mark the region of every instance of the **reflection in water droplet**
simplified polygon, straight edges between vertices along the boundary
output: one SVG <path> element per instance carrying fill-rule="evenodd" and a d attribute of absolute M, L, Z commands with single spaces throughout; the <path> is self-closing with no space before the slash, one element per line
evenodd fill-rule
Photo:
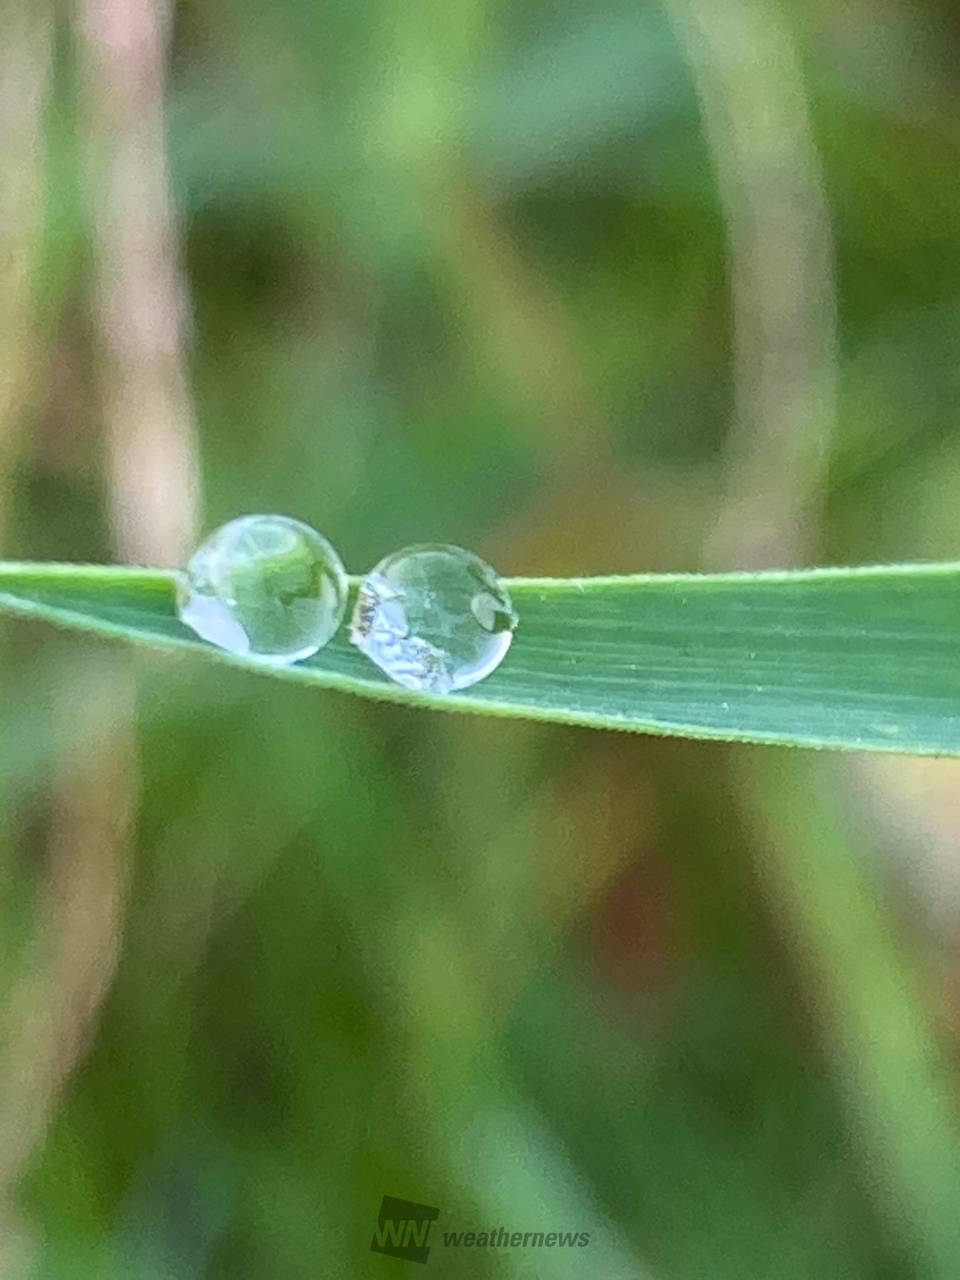
<path fill-rule="evenodd" d="M 282 666 L 310 656 L 329 641 L 343 620 L 347 600 L 347 578 L 339 556 L 327 540 L 305 523 L 284 516 L 254 515 L 237 518 L 215 531 L 195 552 L 180 579 L 178 606 L 179 619 L 200 637 L 232 653 L 254 657 Z"/>
<path fill-rule="evenodd" d="M 392 679 L 410 689 L 443 694 L 475 684 L 486 677 L 500 664 L 509 649 L 517 620 L 509 595 L 492 568 L 472 553 L 456 546 L 426 544 L 405 548 L 386 557 L 362 581 L 351 625 L 351 640 Z"/>

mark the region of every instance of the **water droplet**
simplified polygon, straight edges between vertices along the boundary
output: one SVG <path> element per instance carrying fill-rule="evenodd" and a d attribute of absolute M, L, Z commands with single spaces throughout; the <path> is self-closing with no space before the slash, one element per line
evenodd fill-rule
<path fill-rule="evenodd" d="M 234 520 L 220 527 L 198 547 L 180 578 L 177 609 L 181 621 L 202 638 L 232 653 L 255 657 L 281 666 L 313 655 L 330 640 L 343 620 L 347 599 L 347 580 L 343 564 L 331 544 L 311 527 L 295 519 L 277 515 L 249 515 Z"/>
<path fill-rule="evenodd" d="M 351 625 L 350 639 L 393 680 L 410 689 L 443 694 L 470 686 L 488 676 L 504 660 L 518 620 L 509 596 L 493 569 L 473 553 L 452 545 L 424 544 L 405 548 L 384 558 L 362 581 Z"/>

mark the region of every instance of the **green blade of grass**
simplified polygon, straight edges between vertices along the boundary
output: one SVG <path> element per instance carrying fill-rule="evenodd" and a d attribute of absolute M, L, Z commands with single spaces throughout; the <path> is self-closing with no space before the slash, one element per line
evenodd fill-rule
<path fill-rule="evenodd" d="M 282 679 L 418 705 L 597 727 L 715 739 L 960 756 L 960 563 L 713 575 L 657 575 L 570 579 L 514 579 L 507 581 L 521 619 L 514 643 L 500 670 L 468 691 L 442 698 L 415 693 L 392 684 L 348 642 L 346 628 L 312 660 L 281 669 L 219 651 L 194 637 L 175 617 L 175 575 L 165 571 L 106 566 L 0 563 L 0 611 L 163 649 L 177 649 Z"/>

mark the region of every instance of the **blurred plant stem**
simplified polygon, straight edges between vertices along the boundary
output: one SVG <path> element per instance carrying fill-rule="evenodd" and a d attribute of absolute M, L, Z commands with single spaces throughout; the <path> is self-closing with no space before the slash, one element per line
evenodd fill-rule
<path fill-rule="evenodd" d="M 3 323 L 0 327 L 0 542 L 4 541 L 9 518 L 12 472 L 17 460 L 26 410 L 31 398 L 37 352 L 44 349 L 34 341 L 35 276 L 44 219 L 44 162 L 43 117 L 50 85 L 53 26 L 51 10 L 46 0 L 34 0 L 29 5 L 16 0 L 2 0 L 0 7 L 0 162 L 4 175 L 0 188 L 0 299 L 3 309 Z"/>
<path fill-rule="evenodd" d="M 0 1096 L 0 1193 L 5 1201 L 30 1167 L 56 1111 L 61 1090 L 87 1048 L 117 962 L 128 859 L 128 841 L 135 810 L 136 746 L 132 732 L 134 688 L 127 663 L 90 662 L 80 669 L 85 687 L 81 693 L 71 679 L 57 709 L 63 723 L 87 714 L 84 708 L 99 706 L 97 731 L 92 734 L 88 718 L 85 750 L 77 752 L 75 732 L 65 732 L 63 750 L 54 763 L 44 879 L 34 913 L 31 936 L 11 970 L 5 1011 L 3 1090 Z M 22 1274 L 0 1266 L 2 1276 Z M 109 720 L 101 719 L 103 707 L 109 707 Z"/>
<path fill-rule="evenodd" d="M 720 568 L 756 568 L 807 563 L 815 555 L 830 427 L 834 415 L 836 339 L 833 245 L 824 187 L 797 50 L 778 1 L 735 0 L 719 5 L 710 0 L 667 0 L 695 78 L 726 219 L 734 316 L 735 416 L 728 445 L 726 495 L 706 556 L 708 564 Z"/>
<path fill-rule="evenodd" d="M 164 87 L 170 10 L 166 0 L 77 0 L 77 27 L 87 133 L 87 188 L 93 216 L 101 360 L 101 388 L 108 438 L 108 489 L 111 523 L 120 559 L 144 564 L 179 564 L 196 536 L 199 476 L 196 434 L 181 350 L 187 292 L 180 273 L 177 227 L 169 191 L 164 131 Z"/>
<path fill-rule="evenodd" d="M 750 765 L 736 770 L 743 803 L 756 818 L 763 837 L 757 871 L 769 887 L 769 901 L 787 917 L 786 934 L 798 942 L 798 961 L 814 995 L 823 1051 L 833 1060 L 861 1154 L 864 1186 L 873 1194 L 879 1218 L 897 1229 L 902 1255 L 917 1260 L 917 1272 L 930 1280 L 954 1280 L 960 1271 L 960 1139 L 950 1066 L 927 1023 L 918 973 L 909 971 L 897 940 L 898 927 L 852 834 L 837 797 L 837 774 L 817 757 L 752 752 L 739 758 Z"/>
<path fill-rule="evenodd" d="M 195 532 L 197 468 L 194 432 L 180 353 L 182 290 L 176 265 L 175 229 L 167 187 L 163 134 L 163 91 L 168 9 L 153 0 L 77 0 L 75 29 L 84 85 L 83 117 L 87 127 L 86 173 L 94 228 L 97 302 L 102 356 L 101 386 L 108 431 L 108 506 L 117 553 L 124 560 L 167 563 L 180 561 Z M 138 792 L 134 666 L 125 660 L 78 666 L 57 714 L 65 726 L 77 714 L 94 715 L 99 729 L 78 756 L 75 730 L 61 734 L 67 747 L 56 763 L 50 793 L 49 834 L 44 878 L 25 961 L 9 996 L 3 1100 L 0 1109 L 0 1190 L 8 1194 L 29 1166 L 53 1116 L 61 1088 L 81 1056 L 114 971 L 121 932 L 130 838 Z M 45 81 L 26 48 L 20 50 L 31 101 Z M 39 122 L 22 126 L 25 150 L 39 155 Z M 23 210 L 35 184 L 27 170 Z M 22 40 L 39 39 L 28 23 Z M 18 263 L 25 296 L 27 271 Z M 78 695 L 76 679 L 91 686 Z"/>

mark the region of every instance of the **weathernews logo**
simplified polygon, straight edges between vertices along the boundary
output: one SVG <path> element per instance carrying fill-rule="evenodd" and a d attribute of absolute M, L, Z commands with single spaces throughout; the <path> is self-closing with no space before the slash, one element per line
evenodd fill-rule
<path fill-rule="evenodd" d="M 426 1263 L 430 1252 L 429 1240 L 431 1228 L 441 1211 L 437 1208 L 384 1195 L 371 1244 L 372 1251 L 409 1261 Z M 590 1233 L 582 1231 L 511 1231 L 502 1226 L 495 1226 L 487 1230 L 475 1231 L 442 1231 L 441 1246 L 447 1248 L 490 1248 L 495 1249 L 586 1248 L 590 1242 Z"/>
<path fill-rule="evenodd" d="M 438 1208 L 423 1205 L 384 1195 L 370 1250 L 410 1261 L 426 1263 L 430 1251 L 428 1243 L 431 1225 L 440 1213 Z"/>

